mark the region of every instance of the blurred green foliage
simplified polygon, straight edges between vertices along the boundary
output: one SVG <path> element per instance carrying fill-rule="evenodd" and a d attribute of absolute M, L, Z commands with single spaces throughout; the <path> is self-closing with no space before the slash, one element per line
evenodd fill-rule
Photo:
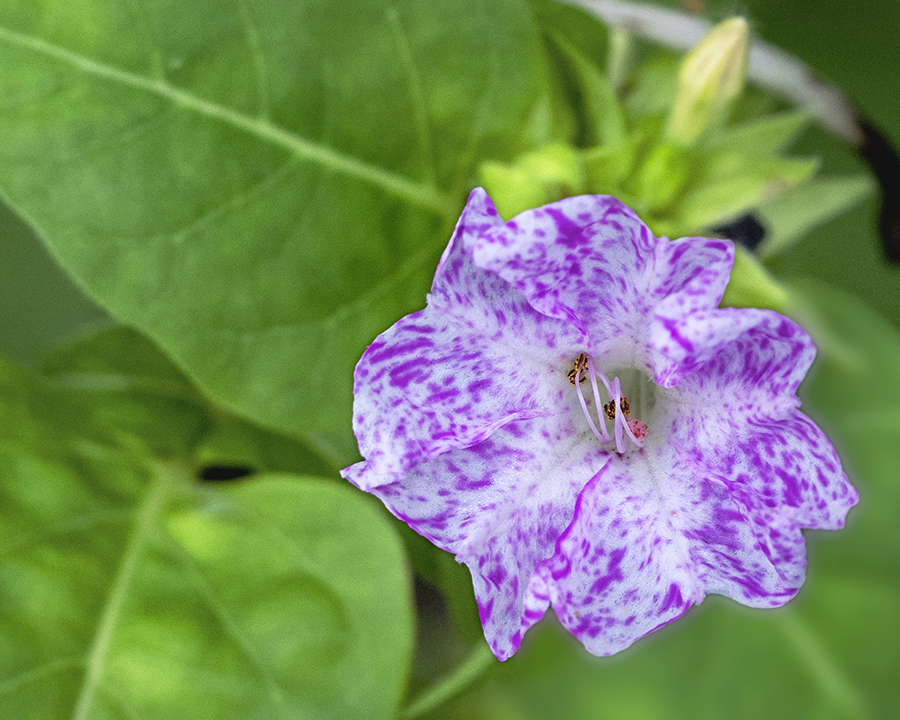
<path fill-rule="evenodd" d="M 356 457 L 349 425 L 351 367 L 373 335 L 422 303 L 432 271 L 481 161 L 507 163 L 549 137 L 566 137 L 584 149 L 616 137 L 618 125 L 599 109 L 610 90 L 589 69 L 604 66 L 609 48 L 600 25 L 548 2 L 365 2 L 143 3 L 30 3 L 23 0 L 0 6 L 0 192 L 32 226 L 0 207 L 0 352 L 32 367 L 0 364 L 0 717 L 186 717 L 380 718 L 394 715 L 408 677 L 413 695 L 453 669 L 480 638 L 465 568 L 418 538 L 403 534 L 406 560 L 433 589 L 419 591 L 419 645 L 411 671 L 412 629 L 407 571 L 393 528 L 365 497 L 335 482 L 337 467 Z M 863 497 L 843 533 L 809 535 L 810 577 L 800 597 L 782 611 L 756 612 L 713 597 L 683 620 L 611 659 L 591 658 L 549 618 L 529 633 L 522 651 L 430 717 L 443 718 L 882 718 L 900 716 L 900 543 L 894 526 L 900 488 L 900 271 L 882 262 L 872 199 L 766 260 L 788 297 L 787 309 L 815 336 L 821 355 L 803 388 L 804 408 L 830 433 Z M 830 76 L 900 145 L 899 4 L 878 0 L 855 9 L 842 2 L 746 0 L 753 29 Z M 866 171 L 849 147 L 809 126 L 791 152 L 819 158 L 827 175 L 855 176 Z M 629 105 L 653 113 L 675 65 L 664 56 Z M 253 474 L 233 484 L 203 485 L 196 478 L 208 466 L 232 466 Z M 785 196 L 773 213 L 799 224 L 809 198 Z M 852 179 L 827 188 L 835 205 L 868 189 Z M 588 170 L 615 173 L 618 155 L 590 155 Z M 108 313 L 139 328 L 83 333 L 86 325 L 112 324 Z M 791 223 L 776 226 L 769 245 L 793 240 Z M 734 3 L 709 0 L 710 16 L 724 18 Z M 553 183 L 572 169 L 554 157 Z M 558 27 L 555 45 L 538 31 Z"/>

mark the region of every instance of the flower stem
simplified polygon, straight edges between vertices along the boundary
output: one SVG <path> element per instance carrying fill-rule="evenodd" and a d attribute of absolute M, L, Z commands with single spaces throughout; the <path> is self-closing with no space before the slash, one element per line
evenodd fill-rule
<path fill-rule="evenodd" d="M 400 720 L 410 720 L 422 716 L 451 698 L 477 678 L 491 665 L 495 658 L 486 644 L 479 644 L 471 653 L 466 660 L 436 685 L 422 693 L 404 710 L 400 714 Z"/>

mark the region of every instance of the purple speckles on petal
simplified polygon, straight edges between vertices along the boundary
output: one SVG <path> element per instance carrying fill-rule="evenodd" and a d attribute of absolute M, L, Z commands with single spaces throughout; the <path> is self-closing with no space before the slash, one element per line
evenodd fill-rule
<path fill-rule="evenodd" d="M 656 239 L 631 210 L 606 195 L 576 197 L 523 213 L 505 224 L 483 190 L 475 189 L 440 261 L 425 309 L 400 320 L 371 343 L 355 372 L 354 428 L 364 460 L 342 471 L 343 477 L 380 498 L 395 516 L 469 567 L 486 640 L 501 661 L 518 651 L 524 633 L 552 606 L 559 619 L 594 655 L 611 655 L 679 617 L 712 592 L 754 607 L 777 607 L 793 597 L 805 579 L 806 559 L 802 528 L 839 529 L 857 498 L 828 439 L 798 408 L 796 392 L 816 353 L 807 334 L 790 319 L 768 310 L 717 308 L 732 269 L 733 249 L 728 241 L 702 238 Z M 617 399 L 631 397 L 630 415 Z M 601 424 L 608 412 L 615 430 Z"/>

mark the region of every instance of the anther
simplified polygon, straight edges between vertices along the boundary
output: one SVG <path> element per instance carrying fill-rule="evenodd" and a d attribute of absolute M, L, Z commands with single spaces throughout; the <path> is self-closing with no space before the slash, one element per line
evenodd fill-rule
<path fill-rule="evenodd" d="M 607 417 L 611 421 L 615 421 L 616 409 L 614 402 L 611 401 L 603 405 L 603 409 Z M 631 415 L 627 397 L 622 396 L 620 400 L 620 406 L 624 417 L 629 419 Z"/>
<path fill-rule="evenodd" d="M 581 353 L 576 359 L 573 366 L 568 373 L 567 377 L 572 385 L 576 385 L 576 376 L 578 379 L 578 383 L 583 383 L 587 377 L 584 374 L 588 364 L 588 358 L 585 353 Z"/>

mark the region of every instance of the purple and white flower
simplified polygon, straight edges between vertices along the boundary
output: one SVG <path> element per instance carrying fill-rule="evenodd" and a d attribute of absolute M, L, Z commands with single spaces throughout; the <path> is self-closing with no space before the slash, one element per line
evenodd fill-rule
<path fill-rule="evenodd" d="M 680 616 L 709 593 L 721 593 L 752 607 L 778 607 L 793 597 L 805 579 L 804 528 L 838 529 L 857 498 L 827 437 L 798 408 L 797 389 L 816 353 L 809 336 L 791 320 L 770 310 L 717 308 L 730 275 L 734 251 L 729 241 L 703 238 L 657 239 L 629 208 L 610 196 L 576 196 L 521 214 L 504 224 L 484 190 L 474 190 L 439 264 L 426 308 L 401 319 L 368 347 L 355 372 L 354 428 L 364 460 L 342 471 L 345 479 L 380 498 L 393 514 L 470 568 L 485 635 L 495 655 L 503 661 L 518 649 L 523 633 L 552 606 L 559 619 L 593 654 L 609 656 Z"/>

